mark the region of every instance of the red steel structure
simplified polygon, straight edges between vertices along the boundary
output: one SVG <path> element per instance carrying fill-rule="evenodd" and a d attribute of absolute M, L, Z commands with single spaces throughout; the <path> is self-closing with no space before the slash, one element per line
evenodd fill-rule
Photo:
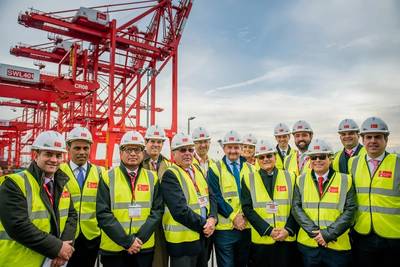
<path fill-rule="evenodd" d="M 20 152 L 26 145 L 30 145 L 38 133 L 43 130 L 52 129 L 65 133 L 75 126 L 80 125 L 88 127 L 93 135 L 94 141 L 90 157 L 92 162 L 108 167 L 112 165 L 114 150 L 124 132 L 134 129 L 144 133 L 148 125 L 156 123 L 156 113 L 164 110 L 156 106 L 156 79 L 166 66 L 170 66 L 171 82 L 171 126 L 166 131 L 169 138 L 177 132 L 178 108 L 178 48 L 184 27 L 192 7 L 193 0 L 147 0 L 52 12 L 43 12 L 31 9 L 19 15 L 18 22 L 22 25 L 48 32 L 51 42 L 38 45 L 28 45 L 20 44 L 10 49 L 10 53 L 19 57 L 26 57 L 42 62 L 49 62 L 57 65 L 58 73 L 54 75 L 41 73 L 38 83 L 0 78 L 0 97 L 13 98 L 14 101 L 0 102 L 0 105 L 23 108 L 23 116 L 17 119 L 0 125 L 0 158 L 8 151 L 8 159 L 11 163 L 11 150 L 15 150 L 15 166 L 20 166 Z M 106 156 L 103 160 L 95 157 L 99 143 L 106 143 Z M 117 24 L 117 19 L 110 19 L 112 14 L 130 16 L 129 20 Z M 142 118 L 146 110 L 146 126 Z M 25 72 L 15 74 L 26 78 Z"/>

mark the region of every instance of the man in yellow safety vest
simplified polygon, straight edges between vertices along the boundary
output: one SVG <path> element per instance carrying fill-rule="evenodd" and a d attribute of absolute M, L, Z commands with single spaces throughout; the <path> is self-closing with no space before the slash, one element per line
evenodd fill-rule
<path fill-rule="evenodd" d="M 207 267 L 207 240 L 213 233 L 215 228 L 217 212 L 214 196 L 201 169 L 193 165 L 194 145 L 193 141 L 190 136 L 183 133 L 178 133 L 173 138 L 171 142 L 171 148 L 175 164 L 169 167 L 162 178 L 161 189 L 165 205 L 165 212 L 162 220 L 167 244 L 167 248 L 171 261 L 170 260 L 171 267 Z"/>
<path fill-rule="evenodd" d="M 358 208 L 356 216 L 356 221 L 352 231 L 353 249 L 356 266 L 398 266 L 398 261 L 397 254 L 400 250 L 400 155 L 387 152 L 386 149 L 388 141 L 389 131 L 387 124 L 381 119 L 376 117 L 370 117 L 363 122 L 361 126 L 360 133 L 366 151 L 366 155 L 360 155 L 351 159 L 349 166 L 354 182 L 357 194 Z"/>
<path fill-rule="evenodd" d="M 0 266 L 26 266 L 39 267 L 45 263 L 52 266 L 60 266 L 70 259 L 74 250 L 72 244 L 76 231 L 77 215 L 72 202 L 70 192 L 67 186 L 68 176 L 59 169 L 65 150 L 65 139 L 60 133 L 53 131 L 44 131 L 38 135 L 32 145 L 33 160 L 28 169 L 18 173 L 7 175 L 4 182 L 0 187 Z"/>
<path fill-rule="evenodd" d="M 102 171 L 100 167 L 88 162 L 91 145 L 93 142 L 92 136 L 89 130 L 83 127 L 75 127 L 68 133 L 66 138 L 67 148 L 70 158 L 69 162 L 60 165 L 60 169 L 69 176 L 69 180 L 67 186 L 70 191 L 75 208 L 78 214 L 77 235 L 74 245 L 75 252 L 68 263 L 67 267 L 94 267 L 98 253 L 100 242 L 100 230 L 96 218 L 96 198 L 99 179 Z"/>
<path fill-rule="evenodd" d="M 353 223 L 357 206 L 355 192 L 351 176 L 346 174 L 335 172 L 331 166 L 333 152 L 330 146 L 324 140 L 316 139 L 311 142 L 307 153 L 311 161 L 311 169 L 296 178 L 296 184 L 294 190 L 292 209 L 292 213 L 300 227 L 297 239 L 299 250 L 303 257 L 304 266 L 348 266 L 351 260 L 351 248 L 349 236 L 349 230 Z"/>
<path fill-rule="evenodd" d="M 139 132 L 133 131 L 128 131 L 122 137 L 120 143 L 120 157 L 121 161 L 120 165 L 102 174 L 97 195 L 96 213 L 99 226 L 102 232 L 101 237 L 100 249 L 101 261 L 104 267 L 122 267 L 129 266 L 148 267 L 152 266 L 155 240 L 154 232 L 161 219 L 163 211 L 162 199 L 159 189 L 159 181 L 156 173 L 145 169 L 141 166 L 145 144 L 144 138 Z"/>

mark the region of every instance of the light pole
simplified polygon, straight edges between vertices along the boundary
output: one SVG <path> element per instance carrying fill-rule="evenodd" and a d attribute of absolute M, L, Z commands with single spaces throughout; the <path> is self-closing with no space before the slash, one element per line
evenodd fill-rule
<path fill-rule="evenodd" d="M 192 116 L 188 118 L 188 135 L 190 135 L 190 121 L 196 118 L 195 116 Z"/>

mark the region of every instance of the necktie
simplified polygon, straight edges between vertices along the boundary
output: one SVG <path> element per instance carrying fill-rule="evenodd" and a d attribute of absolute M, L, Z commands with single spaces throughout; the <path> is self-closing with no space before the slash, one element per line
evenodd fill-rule
<path fill-rule="evenodd" d="M 48 190 L 48 195 L 51 203 L 53 206 L 54 198 L 54 182 L 53 180 L 49 180 L 46 184 L 46 186 Z"/>
<path fill-rule="evenodd" d="M 375 159 L 371 159 L 370 162 L 371 162 L 373 167 L 371 171 L 371 176 L 372 176 L 374 175 L 377 168 L 380 162 L 380 161 Z"/>
<path fill-rule="evenodd" d="M 82 167 L 78 167 L 78 171 L 77 180 L 79 184 L 81 190 L 82 190 L 85 180 L 84 172 Z"/>
<path fill-rule="evenodd" d="M 151 161 L 151 163 L 153 167 L 153 168 L 156 172 L 158 168 L 157 163 L 156 161 Z"/>
<path fill-rule="evenodd" d="M 349 157 L 351 157 L 353 154 L 353 150 L 345 150 L 345 154 Z"/>
<path fill-rule="evenodd" d="M 234 175 L 238 190 L 240 192 L 241 187 L 240 186 L 240 174 L 237 166 L 237 162 L 233 162 L 231 163 L 232 167 L 233 175 Z"/>
<path fill-rule="evenodd" d="M 323 186 L 324 178 L 320 176 L 319 178 L 318 176 L 318 187 L 320 195 L 321 197 L 323 193 Z"/>

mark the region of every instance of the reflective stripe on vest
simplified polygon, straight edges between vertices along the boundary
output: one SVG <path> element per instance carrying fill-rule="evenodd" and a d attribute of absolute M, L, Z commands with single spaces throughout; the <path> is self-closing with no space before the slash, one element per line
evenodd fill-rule
<path fill-rule="evenodd" d="M 291 202 L 293 194 L 293 185 L 294 179 L 287 171 L 279 170 L 276 177 L 276 182 L 273 189 L 273 196 L 274 200 L 278 205 L 278 211 L 276 214 L 268 213 L 266 209 L 268 203 L 272 201 L 267 191 L 260 175 L 258 172 L 249 174 L 248 177 L 244 177 L 246 186 L 248 187 L 251 195 L 253 208 L 256 213 L 272 227 L 278 227 L 283 228 L 286 224 L 288 218 L 290 214 L 291 206 Z M 254 227 L 251 227 L 251 237 L 252 243 L 259 244 L 267 244 L 265 245 L 276 243 L 271 236 L 261 236 Z M 296 240 L 296 237 L 288 237 L 284 240 L 291 242 Z M 284 190 L 280 189 L 284 188 Z"/>
<path fill-rule="evenodd" d="M 126 235 L 135 234 L 146 221 L 150 213 L 153 201 L 154 190 L 154 186 L 158 179 L 154 172 L 142 168 L 135 183 L 135 200 L 132 202 L 132 189 L 120 167 L 117 167 L 105 173 L 103 179 L 105 183 L 109 188 L 110 194 L 110 205 L 111 211 L 124 230 Z M 103 250 L 116 252 L 126 250 L 117 244 L 102 230 L 100 248 Z M 128 207 L 131 204 L 141 205 L 141 213 L 139 218 L 129 218 Z M 146 243 L 142 244 L 142 249 L 150 248 L 154 247 L 154 232 Z M 145 185 L 140 190 L 138 185 Z M 146 191 L 142 189 L 146 187 Z"/>
<path fill-rule="evenodd" d="M 33 225 L 45 233 L 50 233 L 51 225 L 51 216 L 40 195 L 41 187 L 33 176 L 26 169 L 25 171 L 7 176 L 10 179 L 19 187 L 26 199 L 28 217 Z M 0 266 L 41 266 L 45 258 L 46 257 L 11 239 L 0 222 L 0 250 L 4 254 L 0 258 Z M 67 219 L 71 199 L 68 190 L 64 186 L 58 206 L 58 210 L 60 221 L 59 227 L 60 235 L 63 233 Z"/>
<path fill-rule="evenodd" d="M 86 238 L 86 239 L 91 240 L 99 236 L 101 232 L 96 218 L 96 203 L 97 189 L 99 181 L 99 178 L 103 170 L 98 166 L 92 164 L 86 179 L 85 180 L 82 191 L 75 176 L 72 169 L 68 163 L 64 163 L 60 165 L 60 169 L 67 174 L 70 179 L 67 184 L 68 189 L 71 193 L 75 209 L 78 214 L 78 221 L 75 238 L 79 235 L 79 232 L 82 232 Z"/>
<path fill-rule="evenodd" d="M 176 165 L 171 165 L 168 169 L 174 174 L 178 181 L 181 187 L 186 200 L 186 205 L 195 213 L 199 215 L 201 214 L 201 210 L 198 201 L 198 194 L 205 196 L 207 197 L 208 203 L 206 208 L 209 212 L 210 208 L 208 191 L 208 187 L 206 179 L 201 171 L 195 171 L 195 180 L 200 192 L 198 193 L 197 192 L 191 179 L 185 171 Z M 167 206 L 165 209 L 162 221 L 165 237 L 167 242 L 172 243 L 177 243 L 190 242 L 195 241 L 200 239 L 199 233 L 188 228 L 175 220 Z M 196 168 L 193 164 L 191 168 Z"/>
<path fill-rule="evenodd" d="M 285 170 L 295 174 L 297 176 L 298 176 L 305 173 L 309 170 L 311 170 L 310 164 L 310 160 L 307 160 L 304 164 L 302 170 L 299 170 L 299 168 L 297 160 L 298 151 L 294 151 L 294 152 L 285 157 L 284 162 L 284 168 Z"/>
<path fill-rule="evenodd" d="M 219 186 L 223 197 L 227 204 L 231 206 L 234 214 L 241 212 L 240 196 L 238 194 L 238 190 L 236 182 L 234 176 L 228 171 L 227 166 L 223 163 L 223 159 L 210 166 L 216 176 L 218 177 L 219 182 Z M 234 229 L 233 223 L 230 219 L 225 217 L 218 213 L 218 223 L 216 226 L 216 230 L 230 230 Z M 250 163 L 244 162 L 242 168 L 240 171 L 240 178 L 242 181 L 242 177 L 252 172 L 254 167 Z M 250 225 L 247 226 L 250 228 Z"/>
<path fill-rule="evenodd" d="M 358 209 L 354 229 L 361 234 L 367 234 L 373 231 L 378 235 L 387 238 L 400 238 L 400 173 L 400 156 L 395 154 L 387 154 L 376 170 L 374 176 L 371 178 L 366 157 L 367 155 L 355 157 L 351 164 L 351 172 L 354 178 L 355 188 L 357 193 Z"/>
<path fill-rule="evenodd" d="M 301 196 L 303 210 L 312 221 L 321 229 L 325 229 L 337 220 L 337 219 L 343 212 L 346 201 L 347 192 L 351 189 L 352 181 L 351 176 L 341 173 L 335 172 L 329 181 L 321 197 L 313 179 L 311 170 L 297 178 L 297 182 Z M 335 242 L 328 242 L 328 248 L 336 250 L 350 250 L 350 242 L 348 234 L 349 230 L 346 230 L 343 234 L 339 236 Z M 306 233 L 303 228 L 300 228 L 297 241 L 305 246 L 314 247 L 318 246 L 317 242 Z"/>

